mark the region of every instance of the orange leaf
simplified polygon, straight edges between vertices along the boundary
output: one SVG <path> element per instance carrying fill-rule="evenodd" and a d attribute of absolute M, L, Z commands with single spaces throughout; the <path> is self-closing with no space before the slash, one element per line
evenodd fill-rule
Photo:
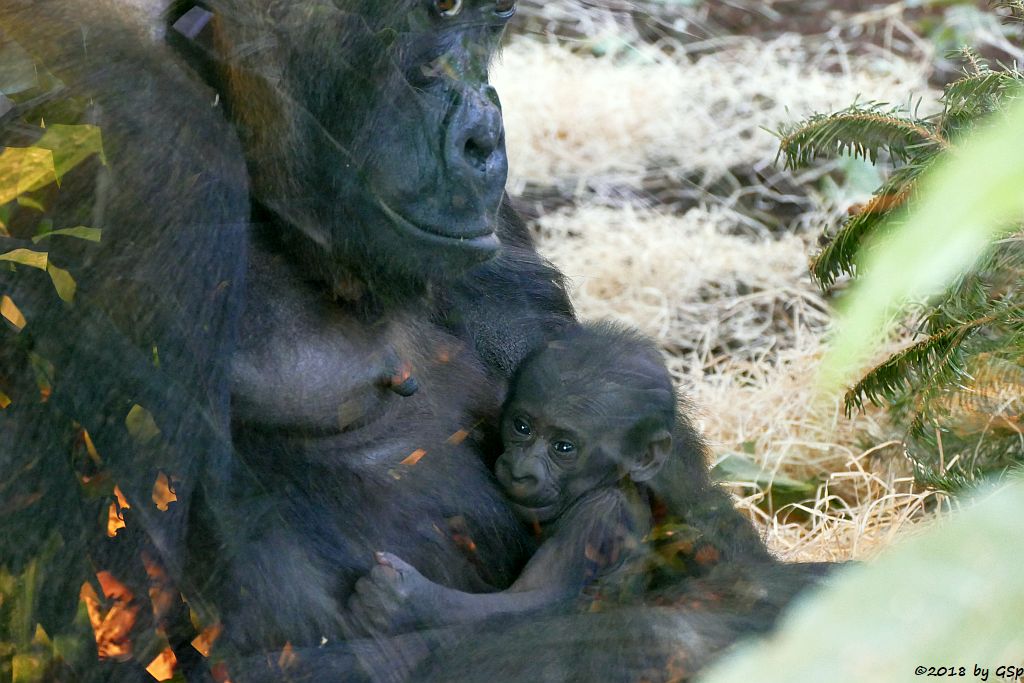
<path fill-rule="evenodd" d="M 107 526 L 106 533 L 108 537 L 112 538 L 116 536 L 119 530 L 127 526 L 123 519 L 117 503 L 112 500 L 108 509 Z"/>
<path fill-rule="evenodd" d="M 460 429 L 454 433 L 446 440 L 449 445 L 457 445 L 462 443 L 469 436 L 470 432 L 464 429 Z"/>
<path fill-rule="evenodd" d="M 129 635 L 134 626 L 139 608 L 134 602 L 134 593 L 107 571 L 100 571 L 96 575 L 106 599 L 113 600 L 112 606 L 104 613 L 101 602 L 92 585 L 85 581 L 80 592 L 80 598 L 85 604 L 90 623 L 93 629 L 99 657 L 103 659 L 109 658 L 124 661 L 130 658 L 132 653 L 132 645 Z"/>
<path fill-rule="evenodd" d="M 400 463 L 401 465 L 412 466 L 416 465 L 427 453 L 424 449 L 416 449 Z"/>
<path fill-rule="evenodd" d="M 173 678 L 177 660 L 171 648 L 167 647 L 146 667 L 146 671 L 158 681 L 165 681 Z"/>
<path fill-rule="evenodd" d="M 165 473 L 160 472 L 155 480 L 152 494 L 152 498 L 158 509 L 162 511 L 167 511 L 169 504 L 178 500 L 172 488 L 172 482 Z"/>
<path fill-rule="evenodd" d="M 287 642 L 282 650 L 278 660 L 278 666 L 284 670 L 296 662 L 297 656 L 294 652 L 294 648 L 290 642 Z"/>
<path fill-rule="evenodd" d="M 211 625 L 203 629 L 201 633 L 192 640 L 191 645 L 205 657 L 209 657 L 213 645 L 219 637 L 222 631 L 222 626 L 219 622 Z"/>

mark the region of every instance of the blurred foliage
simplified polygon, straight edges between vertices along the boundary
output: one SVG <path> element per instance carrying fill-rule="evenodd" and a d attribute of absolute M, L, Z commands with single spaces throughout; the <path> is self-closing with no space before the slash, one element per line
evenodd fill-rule
<path fill-rule="evenodd" d="M 897 683 L 933 676 L 963 680 L 1018 680 L 1024 656 L 1024 631 L 1019 627 L 1024 606 L 1024 585 L 1019 581 L 1020 558 L 1024 556 L 1024 539 L 1017 529 L 1024 514 L 1024 481 L 1017 477 L 997 491 L 988 491 L 953 520 L 901 545 L 873 563 L 846 567 L 827 587 L 792 607 L 776 634 L 757 643 L 749 643 L 700 677 L 702 683 L 819 681 Z"/>
<path fill-rule="evenodd" d="M 967 47 L 959 52 L 965 64 L 963 77 L 945 87 L 940 112 L 926 117 L 876 104 L 855 105 L 835 114 L 817 115 L 781 133 L 781 153 L 789 167 L 803 166 L 818 157 L 850 154 L 876 162 L 882 154 L 896 165 L 869 202 L 854 211 L 811 262 L 811 274 L 823 289 L 832 289 L 840 278 L 875 270 L 866 263 L 887 250 L 896 270 L 876 277 L 877 289 L 889 290 L 885 296 L 927 296 L 910 319 L 916 337 L 913 344 L 890 356 L 861 377 L 845 395 L 847 412 L 863 408 L 865 402 L 888 407 L 898 422 L 908 427 L 908 450 L 916 462 L 919 481 L 953 490 L 1024 460 L 1024 234 L 1015 205 L 1020 189 L 1020 156 L 1013 154 L 1021 123 L 1010 124 L 983 152 L 973 154 L 974 166 L 963 164 L 945 194 L 950 205 L 929 214 L 916 203 L 926 176 L 952 158 L 965 159 L 964 138 L 1014 107 L 1024 76 L 1018 70 L 996 70 Z M 916 222 L 921 226 L 902 246 L 877 247 L 898 226 L 908 227 Z M 959 260 L 965 268 L 945 283 L 935 269 Z M 999 3 L 1013 11 L 1016 19 L 1024 18 L 1024 10 L 1013 3 Z M 847 329 L 844 334 L 871 333 L 871 329 Z M 940 287 L 917 287 L 928 279 Z M 958 224 L 948 220 L 942 221 L 954 215 L 963 218 Z"/>
<path fill-rule="evenodd" d="M 33 142 L 22 146 L 0 147 L 0 268 L 8 269 L 27 282 L 46 272 L 57 296 L 69 307 L 74 301 L 77 283 L 71 272 L 54 264 L 50 249 L 61 240 L 101 242 L 102 230 L 79 225 L 56 226 L 46 217 L 48 206 L 57 201 L 64 177 L 89 160 L 105 163 L 101 131 L 94 125 L 65 125 L 22 116 L 42 94 L 58 86 L 52 76 L 34 67 L 30 57 L 13 42 L 0 42 L 0 117 Z M 98 627 L 115 612 L 116 600 L 108 595 L 95 574 L 84 584 L 73 576 L 62 556 L 79 553 L 79 548 L 68 546 L 66 529 L 41 538 L 41 552 L 24 558 L 4 558 L 0 570 L 0 683 L 18 683 L 76 679 L 74 672 L 96 670 Z M 9 519 L 31 510 L 44 494 L 19 490 L 18 481 L 32 481 L 32 470 L 38 465 L 39 456 L 24 458 L 26 466 L 0 475 L 0 513 Z M 31 314 L 22 313 L 24 291 L 0 291 L 0 325 L 4 344 L 16 345 L 16 337 L 33 324 Z M 53 366 L 44 358 L 34 353 L 29 356 L 38 380 L 40 405 L 47 403 Z M 113 498 L 112 483 L 86 477 L 81 482 L 83 494 L 102 506 L 107 497 Z M 40 615 L 53 612 L 51 603 L 70 597 L 71 606 L 80 589 L 82 595 L 69 619 L 53 620 Z M 0 390 L 0 437 L 4 437 L 4 418 L 12 400 Z M 82 522 L 103 531 L 100 520 L 86 517 Z M 70 499 L 65 514 L 74 519 L 77 507 Z M 31 547 L 29 530 L 16 540 Z M 81 430 L 88 448 L 96 455 L 87 434 Z M 53 595 L 54 584 L 62 585 L 61 595 Z M 81 531 L 83 539 L 91 532 Z"/>

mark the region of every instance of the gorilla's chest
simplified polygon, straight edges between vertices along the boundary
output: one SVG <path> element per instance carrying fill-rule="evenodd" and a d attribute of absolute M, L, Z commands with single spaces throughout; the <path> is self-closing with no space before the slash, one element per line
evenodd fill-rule
<path fill-rule="evenodd" d="M 318 285 L 302 281 L 279 257 L 257 257 L 250 278 L 250 296 L 241 325 L 240 344 L 232 365 L 232 413 L 236 425 L 335 441 L 359 441 L 377 435 L 382 423 L 389 425 L 387 436 L 392 440 L 401 432 L 452 428 L 452 433 L 469 427 L 463 417 L 474 414 L 493 414 L 500 400 L 496 384 L 486 375 L 471 347 L 428 321 L 428 311 L 416 311 L 416 305 L 367 317 L 332 299 Z M 396 422 L 420 428 L 394 430 Z"/>
<path fill-rule="evenodd" d="M 507 583 L 520 559 L 522 529 L 512 516 L 484 460 L 483 425 L 497 416 L 502 387 L 487 375 L 471 346 L 430 322 L 428 311 L 396 310 L 368 320 L 334 301 L 271 259 L 255 265 L 248 290 L 251 294 L 241 326 L 241 341 L 233 362 L 232 408 L 234 439 L 239 455 L 275 496 L 284 521 L 340 580 L 342 588 L 366 571 L 374 549 L 399 551 L 432 579 L 466 589 Z"/>

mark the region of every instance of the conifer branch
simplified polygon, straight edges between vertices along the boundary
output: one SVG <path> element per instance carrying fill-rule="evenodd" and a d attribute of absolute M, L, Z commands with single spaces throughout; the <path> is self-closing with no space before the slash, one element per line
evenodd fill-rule
<path fill-rule="evenodd" d="M 951 111 L 974 108 L 978 109 L 979 101 L 1002 96 L 1006 91 L 1022 81 L 1013 73 L 988 71 L 979 74 L 966 76 L 946 86 L 942 99 L 947 109 Z"/>
<path fill-rule="evenodd" d="M 997 0 L 992 3 L 995 8 L 1000 8 L 1008 10 L 1008 15 L 1005 22 L 1014 22 L 1012 21 L 1024 22 L 1024 3 L 1020 0 Z"/>
<path fill-rule="evenodd" d="M 829 289 L 842 274 L 856 275 L 856 256 L 866 241 L 889 217 L 892 211 L 904 205 L 913 192 L 916 186 L 912 180 L 901 184 L 888 183 L 855 215 L 846 221 L 829 243 L 811 260 L 810 267 L 811 274 L 822 289 Z"/>
<path fill-rule="evenodd" d="M 1024 310 L 1024 304 L 1003 307 L 992 314 L 948 327 L 894 354 L 871 370 L 855 385 L 849 389 L 844 398 L 844 405 L 847 415 L 864 408 L 865 401 L 881 407 L 895 395 L 915 386 L 919 392 L 924 387 L 936 387 L 953 384 L 960 385 L 961 380 L 970 376 L 959 352 L 966 341 L 981 329 L 999 320 L 1014 321 Z M 915 385 L 919 381 L 922 386 Z"/>
<path fill-rule="evenodd" d="M 884 149 L 895 158 L 906 160 L 913 150 L 930 147 L 942 150 L 948 148 L 948 142 L 923 122 L 896 115 L 898 110 L 885 112 L 876 107 L 854 107 L 829 115 L 815 115 L 794 129 L 782 132 L 780 155 L 785 156 L 787 168 L 799 168 L 820 157 L 834 157 L 846 154 L 876 162 L 880 151 Z"/>

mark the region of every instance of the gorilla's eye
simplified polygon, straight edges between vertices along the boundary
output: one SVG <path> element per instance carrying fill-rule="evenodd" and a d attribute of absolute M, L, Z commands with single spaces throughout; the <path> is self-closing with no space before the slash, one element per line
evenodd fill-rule
<path fill-rule="evenodd" d="M 495 6 L 495 12 L 499 17 L 504 18 L 510 17 L 515 13 L 517 4 L 516 0 L 497 0 Z"/>
<path fill-rule="evenodd" d="M 434 7 L 439 14 L 444 17 L 452 17 L 457 15 L 461 11 L 463 4 L 463 0 L 434 0 Z"/>
<path fill-rule="evenodd" d="M 530 424 L 520 417 L 515 417 L 513 420 L 513 427 L 516 432 L 524 436 L 529 436 L 531 432 Z"/>
<path fill-rule="evenodd" d="M 553 442 L 552 443 L 552 448 L 557 452 L 563 455 L 567 455 L 576 452 L 576 446 L 571 442 L 563 440 L 558 440 Z"/>

